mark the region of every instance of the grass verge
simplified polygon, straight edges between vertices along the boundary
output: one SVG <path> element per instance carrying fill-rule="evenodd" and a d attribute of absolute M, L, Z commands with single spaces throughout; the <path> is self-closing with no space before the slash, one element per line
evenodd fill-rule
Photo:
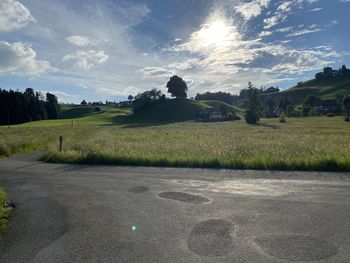
<path fill-rule="evenodd" d="M 278 170 L 301 171 L 350 171 L 350 158 L 323 158 L 312 160 L 293 159 L 293 160 L 274 159 L 263 157 L 259 158 L 233 159 L 229 160 L 213 158 L 203 159 L 194 159 L 178 158 L 174 159 L 170 158 L 154 158 L 134 157 L 102 153 L 88 153 L 84 155 L 78 155 L 74 153 L 48 153 L 43 159 L 44 161 L 56 163 L 96 164 L 115 165 L 149 166 L 168 167 L 180 167 L 203 168 L 241 169 L 264 170 Z"/>
<path fill-rule="evenodd" d="M 5 191 L 1 186 L 0 188 L 0 235 L 1 237 L 1 233 L 4 231 L 8 224 L 9 223 L 8 220 L 12 212 L 12 210 L 4 206 L 7 200 L 7 195 Z"/>

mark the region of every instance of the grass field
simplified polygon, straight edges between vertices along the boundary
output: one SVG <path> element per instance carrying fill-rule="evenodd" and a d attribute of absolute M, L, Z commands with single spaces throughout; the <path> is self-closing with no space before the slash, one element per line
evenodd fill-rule
<path fill-rule="evenodd" d="M 106 164 L 196 167 L 299 170 L 350 171 L 350 124 L 346 122 L 340 117 L 331 118 L 323 117 L 316 117 L 288 119 L 286 124 L 279 123 L 277 119 L 263 119 L 259 125 L 247 125 L 243 120 L 231 122 L 213 123 L 203 123 L 191 121 L 184 122 L 166 123 L 125 122 L 122 117 L 128 114 L 128 110 L 109 109 L 97 114 L 93 114 L 79 119 L 71 127 L 71 120 L 61 120 L 34 122 L 10 127 L 0 127 L 0 155 L 10 155 L 16 153 L 42 149 L 48 146 L 48 153 L 44 159 L 53 162 Z M 64 150 L 61 154 L 58 150 L 58 138 L 61 134 L 64 138 Z"/>
<path fill-rule="evenodd" d="M 0 187 L 0 236 L 1 238 L 1 234 L 8 224 L 8 219 L 11 213 L 11 211 L 7 208 L 4 207 L 5 203 L 7 200 L 7 196 L 3 188 Z"/>

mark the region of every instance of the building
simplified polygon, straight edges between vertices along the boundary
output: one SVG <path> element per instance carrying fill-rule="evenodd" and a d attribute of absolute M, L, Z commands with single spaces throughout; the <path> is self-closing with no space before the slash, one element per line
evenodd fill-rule
<path fill-rule="evenodd" d="M 327 100 L 322 100 L 316 103 L 314 107 L 317 112 L 320 113 L 336 113 L 340 111 L 341 110 L 340 106 L 335 99 L 325 99 Z"/>

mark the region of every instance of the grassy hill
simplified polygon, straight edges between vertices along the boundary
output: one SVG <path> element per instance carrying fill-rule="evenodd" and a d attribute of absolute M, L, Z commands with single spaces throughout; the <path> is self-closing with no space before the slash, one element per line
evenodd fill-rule
<path fill-rule="evenodd" d="M 187 99 L 170 99 L 148 106 L 135 114 L 134 118 L 135 120 L 154 121 L 164 121 L 168 122 L 179 121 L 193 120 L 197 118 L 198 114 L 202 111 L 212 107 L 204 103 Z"/>
<path fill-rule="evenodd" d="M 345 95 L 350 94 L 350 76 L 340 76 L 331 79 L 323 80 L 312 80 L 304 82 L 301 85 L 295 86 L 279 93 L 263 94 L 259 96 L 264 100 L 268 97 L 273 97 L 278 98 L 284 96 L 286 96 L 296 104 L 302 104 L 308 96 L 312 96 L 311 95 L 319 97 L 322 99 L 333 99 L 340 95 Z"/>
<path fill-rule="evenodd" d="M 83 117 L 89 115 L 93 113 L 96 113 L 95 108 L 96 107 L 82 106 L 78 106 L 74 107 L 71 107 L 66 109 L 62 109 L 62 111 L 59 116 L 60 119 L 67 119 L 78 118 Z"/>
<path fill-rule="evenodd" d="M 232 110 L 235 114 L 240 115 L 244 114 L 244 109 L 238 107 L 221 101 L 215 100 L 201 100 L 200 102 L 205 104 L 211 107 L 216 108 L 225 107 L 227 111 L 228 112 L 232 112 Z"/>

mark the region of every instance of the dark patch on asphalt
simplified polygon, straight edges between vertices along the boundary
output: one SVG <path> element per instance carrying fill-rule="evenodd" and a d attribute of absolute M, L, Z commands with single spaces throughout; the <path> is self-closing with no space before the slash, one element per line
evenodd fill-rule
<path fill-rule="evenodd" d="M 122 242 L 116 243 L 113 247 L 111 262 L 127 263 L 132 262 L 157 263 L 157 262 L 161 263 L 166 262 L 159 250 L 159 246 L 158 246 L 149 242 L 134 241 L 136 242 Z M 111 244 L 107 244 L 109 248 Z M 101 251 L 104 251 L 103 247 Z"/>
<path fill-rule="evenodd" d="M 234 228 L 233 224 L 227 221 L 218 219 L 211 219 L 202 222 L 196 225 L 192 230 L 187 242 L 190 250 L 197 254 L 201 256 L 213 257 L 224 256 L 228 254 L 233 250 L 234 246 L 233 239 L 231 233 Z"/>
<path fill-rule="evenodd" d="M 149 188 L 145 186 L 134 186 L 136 187 L 129 188 L 129 192 L 136 193 L 143 193 L 149 191 Z"/>
<path fill-rule="evenodd" d="M 331 244 L 325 240 L 318 238 L 309 236 L 297 235 L 278 235 L 276 236 L 261 237 L 256 239 L 256 242 L 261 249 L 266 253 L 270 255 L 284 260 L 295 261 L 315 261 L 325 259 L 331 257 L 337 253 L 337 247 Z"/>
<path fill-rule="evenodd" d="M 159 194 L 159 197 L 169 199 L 187 203 L 205 203 L 210 201 L 209 199 L 202 196 L 189 194 L 181 192 L 163 192 Z"/>

